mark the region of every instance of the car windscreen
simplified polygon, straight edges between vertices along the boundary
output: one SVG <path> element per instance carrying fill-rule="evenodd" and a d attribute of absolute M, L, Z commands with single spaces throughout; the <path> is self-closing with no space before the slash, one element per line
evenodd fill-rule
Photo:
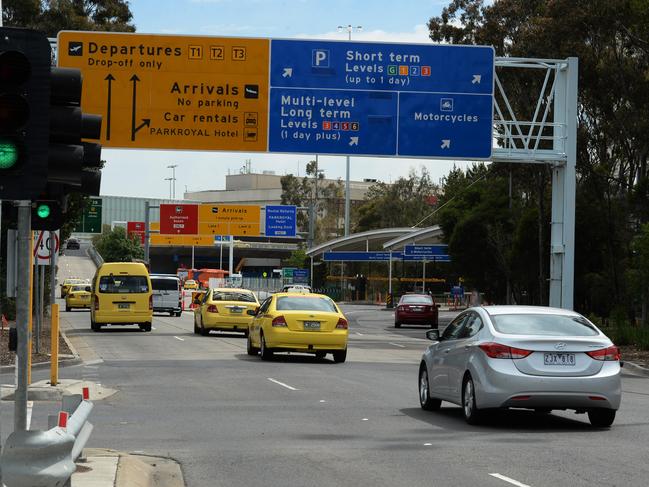
<path fill-rule="evenodd" d="M 126 276 L 121 275 L 115 276 L 108 275 L 110 276 L 101 276 L 99 283 L 99 293 L 118 294 L 122 294 L 145 293 L 149 292 L 148 280 L 146 276 L 134 276 L 130 275 Z"/>
<path fill-rule="evenodd" d="M 153 290 L 172 291 L 179 291 L 179 281 L 175 279 L 151 278 L 151 281 Z"/>
<path fill-rule="evenodd" d="M 493 323 L 496 330 L 501 333 L 515 335 L 560 336 L 597 336 L 598 332 L 593 325 L 584 318 L 580 316 L 545 314 L 508 314 L 504 315 L 495 315 L 491 317 Z"/>
<path fill-rule="evenodd" d="M 333 302 L 329 298 L 319 297 L 297 297 L 288 296 L 284 297 L 278 297 L 275 309 L 279 311 L 290 310 L 318 311 L 331 312 L 338 312 Z"/>
<path fill-rule="evenodd" d="M 251 302 L 256 302 L 255 296 L 251 293 L 229 291 L 225 292 L 219 291 L 214 291 L 213 293 L 212 300 L 223 301 L 228 301 Z"/>
<path fill-rule="evenodd" d="M 86 285 L 76 285 L 71 288 L 71 292 L 86 291 L 88 286 Z"/>
<path fill-rule="evenodd" d="M 401 298 L 400 304 L 417 304 L 432 305 L 433 301 L 430 296 L 420 295 L 406 295 Z"/>

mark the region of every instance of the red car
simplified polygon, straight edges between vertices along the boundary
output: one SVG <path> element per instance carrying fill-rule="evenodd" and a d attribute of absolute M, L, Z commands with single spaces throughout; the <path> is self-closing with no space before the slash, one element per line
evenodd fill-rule
<path fill-rule="evenodd" d="M 398 303 L 395 313 L 395 328 L 399 328 L 403 324 L 414 324 L 431 326 L 429 328 L 438 328 L 438 305 L 436 305 L 432 297 L 426 294 L 406 294 L 401 297 Z"/>

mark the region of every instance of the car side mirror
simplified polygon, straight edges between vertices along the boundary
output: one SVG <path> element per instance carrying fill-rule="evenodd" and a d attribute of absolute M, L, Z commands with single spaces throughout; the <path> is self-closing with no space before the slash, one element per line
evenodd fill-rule
<path fill-rule="evenodd" d="M 247 312 L 248 315 L 252 316 L 256 316 L 257 312 L 257 309 L 251 310 L 252 309 L 248 309 Z"/>
<path fill-rule="evenodd" d="M 439 304 L 434 305 L 438 308 L 439 308 L 442 306 Z"/>
<path fill-rule="evenodd" d="M 440 341 L 440 337 L 439 332 L 438 330 L 429 330 L 426 332 L 426 336 L 429 340 L 434 341 Z"/>
<path fill-rule="evenodd" d="M 91 292 L 91 288 L 90 286 L 86 286 L 85 289 L 86 292 Z"/>

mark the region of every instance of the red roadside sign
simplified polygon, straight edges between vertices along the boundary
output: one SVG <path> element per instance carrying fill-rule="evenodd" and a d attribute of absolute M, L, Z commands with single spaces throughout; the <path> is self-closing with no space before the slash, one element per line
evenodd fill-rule
<path fill-rule="evenodd" d="M 165 235 L 194 235 L 198 234 L 198 204 L 160 204 L 160 234 Z"/>
<path fill-rule="evenodd" d="M 134 221 L 134 222 L 129 221 L 127 224 L 127 234 L 134 234 L 138 236 L 140 240 L 142 245 L 144 245 L 145 235 L 145 222 L 138 222 Z"/>

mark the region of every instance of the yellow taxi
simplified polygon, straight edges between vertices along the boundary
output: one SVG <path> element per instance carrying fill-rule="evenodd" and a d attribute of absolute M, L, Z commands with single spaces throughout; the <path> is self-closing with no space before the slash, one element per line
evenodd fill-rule
<path fill-rule="evenodd" d="M 248 336 L 249 326 L 252 320 L 252 315 L 247 312 L 259 309 L 259 303 L 254 293 L 250 290 L 234 288 L 214 288 L 197 297 L 196 306 L 194 310 L 194 333 L 205 336 L 209 334 L 210 330 L 233 331 L 242 332 Z"/>
<path fill-rule="evenodd" d="M 85 308 L 89 309 L 91 306 L 91 286 L 88 284 L 72 285 L 68 290 L 65 297 L 66 306 L 65 307 L 66 312 L 79 308 L 85 309 Z"/>
<path fill-rule="evenodd" d="M 348 335 L 348 321 L 333 300 L 326 295 L 287 292 L 274 294 L 265 300 L 254 314 L 248 338 L 247 353 L 252 356 L 260 353 L 262 360 L 272 360 L 274 352 L 295 352 L 315 354 L 316 358 L 324 358 L 327 353 L 331 353 L 336 363 L 346 362 Z"/>
<path fill-rule="evenodd" d="M 87 280 L 76 278 L 66 278 L 60 286 L 61 298 L 65 298 L 71 286 L 75 285 L 88 284 Z"/>
<path fill-rule="evenodd" d="M 184 284 L 184 289 L 193 290 L 198 290 L 199 288 L 197 281 L 193 280 L 186 280 Z"/>

